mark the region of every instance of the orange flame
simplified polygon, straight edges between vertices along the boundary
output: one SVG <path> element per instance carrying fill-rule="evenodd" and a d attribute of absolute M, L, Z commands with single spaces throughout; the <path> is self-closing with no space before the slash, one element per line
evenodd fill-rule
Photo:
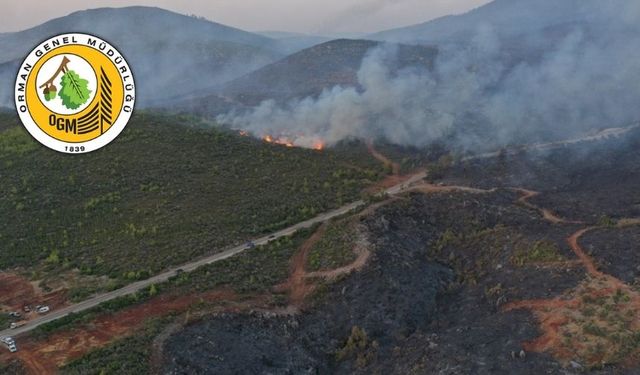
<path fill-rule="evenodd" d="M 325 146 L 324 141 L 318 139 L 310 140 L 304 136 L 291 138 L 287 136 L 274 136 L 267 134 L 262 137 L 263 142 L 272 143 L 285 146 L 290 148 L 297 147 L 309 147 L 315 150 L 319 151 L 324 150 Z"/>
<path fill-rule="evenodd" d="M 274 141 L 277 144 L 284 145 L 288 147 L 292 147 L 294 146 L 293 142 L 288 139 L 284 137 L 280 137 Z"/>

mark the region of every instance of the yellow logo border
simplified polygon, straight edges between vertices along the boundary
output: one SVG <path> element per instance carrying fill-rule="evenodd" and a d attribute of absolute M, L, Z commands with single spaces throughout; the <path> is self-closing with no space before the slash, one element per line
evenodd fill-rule
<path fill-rule="evenodd" d="M 113 46 L 101 38 L 89 34 L 77 33 L 70 33 L 54 36 L 38 44 L 29 54 L 20 66 L 15 83 L 15 103 L 18 114 L 27 131 L 44 146 L 63 153 L 87 153 L 105 146 L 115 139 L 125 128 L 133 112 L 135 105 L 135 93 L 136 87 L 132 72 L 124 56 Z M 90 59 L 98 63 L 91 64 L 96 74 L 98 81 L 92 102 L 83 110 L 73 115 L 59 115 L 59 122 L 81 114 L 83 128 L 86 132 L 79 135 L 75 133 L 61 137 L 48 130 L 51 111 L 43 110 L 44 105 L 38 96 L 35 77 L 42 64 L 57 55 L 77 53 L 79 51 L 86 51 L 79 55 L 87 61 L 86 55 L 91 55 Z M 87 135 L 88 131 L 100 130 L 97 136 Z M 99 106 L 104 100 L 106 105 Z"/>

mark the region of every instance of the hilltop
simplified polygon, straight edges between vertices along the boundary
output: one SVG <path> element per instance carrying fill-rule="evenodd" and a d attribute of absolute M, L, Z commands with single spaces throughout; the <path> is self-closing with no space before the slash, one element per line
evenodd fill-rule
<path fill-rule="evenodd" d="M 134 71 L 138 85 L 139 104 L 143 106 L 175 96 L 218 85 L 283 57 L 278 43 L 272 39 L 196 17 L 182 15 L 158 8 L 136 6 L 123 8 L 100 8 L 76 12 L 23 31 L 0 35 L 0 84 L 12 88 L 17 66 L 33 47 L 49 37 L 70 31 L 84 32 L 98 36 L 112 43 L 124 54 Z M 5 90 L 0 98 L 0 104 L 9 105 L 12 101 L 11 90 Z"/>
<path fill-rule="evenodd" d="M 177 107 L 183 110 L 205 114 L 215 114 L 227 111 L 232 108 L 239 109 L 258 105 L 264 100 L 272 99 L 278 102 L 285 102 L 291 99 L 317 96 L 324 90 L 337 86 L 348 87 L 359 87 L 358 75 L 363 59 L 376 48 L 384 46 L 397 49 L 397 57 L 390 67 L 394 71 L 409 67 L 430 69 L 437 55 L 437 49 L 423 46 L 393 45 L 367 40 L 338 39 L 323 43 L 300 51 L 229 82 L 222 86 L 218 92 L 207 95 L 196 95 L 178 102 Z"/>

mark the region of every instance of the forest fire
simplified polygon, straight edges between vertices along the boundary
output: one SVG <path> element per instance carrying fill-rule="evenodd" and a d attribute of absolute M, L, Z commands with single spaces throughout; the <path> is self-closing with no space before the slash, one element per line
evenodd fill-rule
<path fill-rule="evenodd" d="M 312 139 L 303 136 L 295 137 L 291 138 L 286 136 L 273 136 L 268 134 L 261 137 L 264 142 L 277 144 L 282 145 L 288 147 L 295 147 L 310 148 L 315 150 L 320 151 L 324 150 L 325 146 L 325 142 L 316 138 Z M 241 135 L 248 134 L 244 131 L 241 131 Z"/>

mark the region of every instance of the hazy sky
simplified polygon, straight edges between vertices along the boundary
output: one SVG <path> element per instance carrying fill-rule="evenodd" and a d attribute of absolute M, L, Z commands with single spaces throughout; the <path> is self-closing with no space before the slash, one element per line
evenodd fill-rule
<path fill-rule="evenodd" d="M 198 0 L 186 1 L 164 0 L 107 0 L 97 1 L 75 0 L 0 0 L 0 32 L 15 31 L 25 29 L 78 10 L 101 7 L 117 7 L 133 5 L 144 5 L 161 7 L 181 13 L 201 15 L 210 20 L 251 31 L 289 31 L 309 33 L 356 32 L 371 32 L 423 22 L 444 15 L 463 12 L 488 2 L 490 0 Z"/>

